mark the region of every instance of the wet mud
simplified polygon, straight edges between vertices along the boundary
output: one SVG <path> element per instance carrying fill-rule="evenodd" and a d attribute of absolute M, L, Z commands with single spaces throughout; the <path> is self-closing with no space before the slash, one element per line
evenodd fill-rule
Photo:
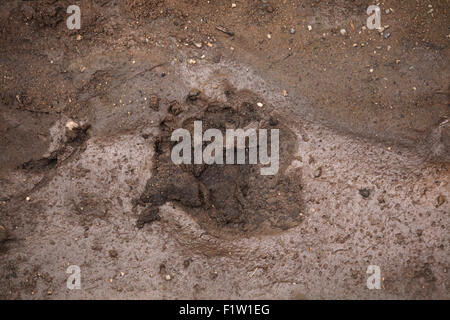
<path fill-rule="evenodd" d="M 285 230 L 298 224 L 301 220 L 301 174 L 299 170 L 291 170 L 288 175 L 286 171 L 293 159 L 298 147 L 296 135 L 277 118 L 267 113 L 273 106 L 262 107 L 261 98 L 247 90 L 238 91 L 229 87 L 225 89 L 226 101 L 222 102 L 214 101 L 202 94 L 191 94 L 186 97 L 187 104 L 174 110 L 174 104 L 169 105 L 168 115 L 160 122 L 160 133 L 155 140 L 154 145 L 156 157 L 151 179 L 147 182 L 146 187 L 140 198 L 140 203 L 148 206 L 138 220 L 138 226 L 142 227 L 149 212 L 154 215 L 155 209 L 169 201 L 173 201 L 179 204 L 188 212 L 198 219 L 203 227 L 216 229 L 215 233 L 231 230 L 245 232 L 267 229 Z M 251 142 L 247 138 L 245 144 L 245 164 L 236 165 L 238 150 L 237 143 L 233 145 L 234 164 L 227 163 L 227 145 L 223 147 L 221 164 L 193 164 L 194 150 L 192 145 L 191 164 L 176 165 L 171 158 L 173 146 L 177 143 L 171 141 L 171 133 L 178 128 L 187 128 L 193 138 L 194 134 L 194 121 L 201 121 L 203 130 L 219 129 L 225 137 L 226 129 L 247 129 L 252 128 L 256 130 L 276 128 L 280 131 L 279 138 L 282 143 L 279 150 L 280 168 L 276 175 L 261 175 L 260 165 L 250 164 L 249 151 Z M 271 150 L 270 137 L 269 135 L 267 150 Z M 261 150 L 258 140 L 255 150 Z M 202 150 L 208 144 L 203 142 Z"/>
<path fill-rule="evenodd" d="M 449 299 L 449 264 L 450 160 L 448 4 L 435 0 L 426 3 L 387 1 L 380 3 L 384 32 L 366 29 L 366 1 L 243 1 L 233 8 L 225 1 L 133 0 L 81 1 L 82 29 L 69 31 L 65 23 L 68 1 L 37 1 L 0 1 L 0 298 L 5 299 L 274 299 Z M 280 129 L 280 167 L 275 175 L 261 175 L 262 164 L 174 164 L 170 154 L 178 142 L 170 140 L 174 129 L 185 128 L 192 138 L 194 121 L 202 121 L 203 131 L 215 127 L 223 134 L 229 128 Z M 78 265 L 82 273 L 82 290 L 69 290 L 66 285 L 68 266 Z M 366 286 L 368 265 L 381 267 L 381 289 L 372 291 Z"/>

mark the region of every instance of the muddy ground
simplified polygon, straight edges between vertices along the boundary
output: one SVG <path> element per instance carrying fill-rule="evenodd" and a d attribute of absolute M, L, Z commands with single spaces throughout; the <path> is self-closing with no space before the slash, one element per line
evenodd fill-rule
<path fill-rule="evenodd" d="M 449 1 L 380 1 L 383 32 L 365 28 L 369 1 L 272 1 L 195 1 L 179 0 L 23 1 L 9 0 L 0 2 L 0 298 L 5 299 L 93 299 L 109 298 L 180 299 L 242 298 L 249 299 L 448 299 L 450 162 Z M 168 160 L 170 131 L 178 127 L 190 128 L 193 119 L 202 119 L 208 127 L 247 126 L 280 128 L 280 170 L 274 177 L 260 176 L 255 165 L 226 165 L 176 166 Z M 72 4 L 81 6 L 81 30 L 68 30 L 66 8 Z M 81 268 L 81 290 L 68 290 L 66 269 L 73 264 Z M 381 289 L 369 290 L 366 285 L 368 265 L 381 267 Z"/>

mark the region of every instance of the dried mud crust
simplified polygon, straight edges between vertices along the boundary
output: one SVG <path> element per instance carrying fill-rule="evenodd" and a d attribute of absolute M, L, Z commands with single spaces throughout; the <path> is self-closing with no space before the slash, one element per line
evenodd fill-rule
<path fill-rule="evenodd" d="M 148 181 L 145 189 L 138 202 L 146 207 L 137 220 L 137 227 L 142 227 L 146 223 L 158 220 L 158 207 L 169 201 L 179 204 L 196 219 L 207 230 L 217 233 L 221 231 L 232 232 L 261 232 L 279 229 L 284 230 L 297 225 L 301 220 L 301 194 L 300 173 L 293 170 L 289 170 L 289 175 L 285 174 L 297 148 L 296 137 L 290 129 L 282 125 L 276 116 L 269 115 L 257 106 L 258 98 L 249 91 L 237 91 L 228 88 L 225 93 L 227 99 L 226 103 L 211 101 L 198 92 L 187 97 L 185 106 L 168 106 L 168 115 L 160 123 L 160 135 L 155 140 L 154 146 L 156 158 L 152 176 Z M 175 165 L 171 159 L 171 149 L 176 142 L 171 141 L 171 133 L 178 128 L 187 128 L 193 137 L 193 122 L 202 120 L 203 131 L 212 128 L 219 129 L 224 136 L 226 129 L 252 128 L 259 129 L 280 129 L 280 167 L 277 174 L 266 176 L 260 174 L 260 164 L 248 164 L 248 149 L 245 164 L 203 164 Z M 267 143 L 270 151 L 270 137 Z M 225 158 L 226 149 L 223 152 Z"/>

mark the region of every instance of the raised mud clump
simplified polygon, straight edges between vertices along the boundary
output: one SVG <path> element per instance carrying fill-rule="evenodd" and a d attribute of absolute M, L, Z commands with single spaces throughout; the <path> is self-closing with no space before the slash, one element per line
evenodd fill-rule
<path fill-rule="evenodd" d="M 190 92 L 184 104 L 179 107 L 175 114 L 168 106 L 167 115 L 160 123 L 160 135 L 154 141 L 155 159 L 152 178 L 147 181 L 146 187 L 138 202 L 145 207 L 137 221 L 137 227 L 141 227 L 145 224 L 159 219 L 158 211 L 160 206 L 169 201 L 180 206 L 197 220 L 206 230 L 240 232 L 285 230 L 298 224 L 301 220 L 301 192 L 300 175 L 297 169 L 286 171 L 297 149 L 296 135 L 275 116 L 270 114 L 272 110 L 257 106 L 258 99 L 253 93 L 246 91 L 235 92 L 232 88 L 225 90 L 226 102 L 211 101 L 198 92 L 194 95 Z M 258 133 L 260 129 L 267 129 L 269 144 L 267 148 L 270 156 L 271 129 L 279 129 L 279 171 L 273 175 L 261 175 L 262 164 L 249 164 L 249 144 L 247 139 L 245 151 L 246 157 L 245 164 L 174 164 L 171 158 L 172 147 L 179 142 L 170 140 L 174 129 L 185 128 L 194 137 L 194 121 L 202 121 L 203 134 L 209 128 L 219 129 L 223 136 L 225 144 L 226 129 L 243 129 L 254 128 Z M 225 163 L 226 149 L 224 145 L 223 154 Z M 194 158 L 194 148 L 192 143 L 191 154 Z M 203 142 L 203 148 L 211 142 Z M 235 143 L 234 156 L 237 152 Z"/>

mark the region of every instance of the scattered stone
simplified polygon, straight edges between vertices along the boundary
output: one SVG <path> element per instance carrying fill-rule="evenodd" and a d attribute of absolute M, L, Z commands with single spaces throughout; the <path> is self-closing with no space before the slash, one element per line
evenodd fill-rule
<path fill-rule="evenodd" d="M 196 64 L 196 60 L 191 58 L 191 59 L 188 60 L 188 63 L 191 64 Z"/>
<path fill-rule="evenodd" d="M 85 124 L 79 124 L 76 126 L 66 126 L 67 129 L 65 133 L 67 141 L 67 143 L 77 142 L 81 142 L 86 140 L 88 136 L 87 133 L 88 129 L 92 126 L 88 123 L 83 123 Z"/>
<path fill-rule="evenodd" d="M 110 250 L 109 249 L 109 253 L 108 251 L 110 257 L 113 258 L 117 258 L 118 256 L 118 252 L 114 249 Z"/>
<path fill-rule="evenodd" d="M 170 103 L 169 110 L 170 113 L 176 116 L 180 114 L 183 110 L 182 106 L 181 105 L 178 101 L 175 100 Z"/>
<path fill-rule="evenodd" d="M 149 98 L 149 107 L 154 110 L 157 111 L 159 110 L 159 103 L 160 99 L 156 95 L 152 94 Z"/>
<path fill-rule="evenodd" d="M 300 136 L 302 136 L 302 140 L 305 142 L 308 142 L 310 140 L 308 134 L 306 133 L 304 133 Z"/>
<path fill-rule="evenodd" d="M 198 48 L 202 48 L 202 43 L 200 42 L 194 42 L 194 45 Z"/>
<path fill-rule="evenodd" d="M 75 122 L 71 120 L 69 120 L 65 125 L 65 127 L 71 131 L 79 127 L 79 125 Z"/>
<path fill-rule="evenodd" d="M 226 28 L 222 26 L 216 26 L 216 29 L 230 36 L 234 36 L 234 32 L 233 32 Z"/>
<path fill-rule="evenodd" d="M 321 176 L 322 172 L 322 168 L 321 167 L 317 168 L 313 173 L 313 175 L 315 178 L 319 178 Z"/>
<path fill-rule="evenodd" d="M 270 39 L 272 38 L 272 36 L 269 32 L 269 34 L 267 34 L 267 38 Z"/>
<path fill-rule="evenodd" d="M 276 126 L 278 124 L 278 120 L 272 117 L 270 117 L 269 121 L 269 125 L 272 126 Z"/>
<path fill-rule="evenodd" d="M 0 225 L 0 243 L 1 243 L 7 240 L 8 238 L 8 232 L 6 228 L 2 225 Z"/>
<path fill-rule="evenodd" d="M 265 8 L 268 13 L 273 13 L 274 10 L 272 6 L 268 4 L 267 4 Z"/>
<path fill-rule="evenodd" d="M 312 31 L 312 26 L 310 25 L 308 25 L 308 30 L 311 31 Z"/>
<path fill-rule="evenodd" d="M 82 35 L 78 34 L 76 37 L 77 42 L 78 41 L 81 41 L 83 39 Z"/>
<path fill-rule="evenodd" d="M 284 97 L 288 96 L 287 90 L 283 89 L 282 94 Z"/>
<path fill-rule="evenodd" d="M 360 195 L 364 198 L 368 198 L 370 194 L 370 190 L 366 188 L 361 189 L 359 191 Z"/>
<path fill-rule="evenodd" d="M 189 100 L 194 101 L 198 99 L 201 93 L 201 91 L 197 89 L 192 89 L 189 91 L 188 98 Z"/>
<path fill-rule="evenodd" d="M 257 102 L 257 106 L 259 107 L 263 107 L 263 103 L 259 102 Z"/>
<path fill-rule="evenodd" d="M 24 4 L 21 8 L 22 13 L 24 16 L 26 21 L 28 21 L 32 19 L 35 13 L 34 9 L 28 5 Z"/>
<path fill-rule="evenodd" d="M 290 34 L 295 34 L 296 32 L 295 28 L 291 28 L 290 30 Z"/>
<path fill-rule="evenodd" d="M 388 39 L 391 35 L 390 32 L 386 32 L 384 35 L 384 39 Z"/>
<path fill-rule="evenodd" d="M 216 52 L 213 56 L 212 61 L 213 59 L 213 63 L 218 63 L 220 62 L 222 57 L 220 53 L 218 52 Z"/>
<path fill-rule="evenodd" d="M 165 274 L 165 279 L 166 281 L 170 281 L 171 279 L 171 277 L 168 273 L 166 276 Z"/>
<path fill-rule="evenodd" d="M 102 251 L 103 248 L 100 243 L 96 242 L 97 243 L 94 243 L 91 247 L 92 250 L 97 251 Z"/>
<path fill-rule="evenodd" d="M 236 3 L 232 3 L 231 7 L 234 8 L 237 6 Z"/>
<path fill-rule="evenodd" d="M 184 268 L 188 268 L 189 267 L 191 262 L 192 262 L 192 258 L 190 258 L 185 260 L 184 260 L 183 264 Z"/>
<path fill-rule="evenodd" d="M 352 31 L 355 31 L 355 27 L 354 24 L 352 20 L 350 20 L 350 23 L 349 23 L 352 29 Z"/>
<path fill-rule="evenodd" d="M 445 197 L 443 195 L 439 195 L 437 198 L 437 207 L 442 206 L 440 205 L 444 204 L 445 200 Z"/>
<path fill-rule="evenodd" d="M 345 36 L 347 33 L 346 29 L 342 28 L 344 29 L 340 29 L 340 31 L 341 35 Z"/>

